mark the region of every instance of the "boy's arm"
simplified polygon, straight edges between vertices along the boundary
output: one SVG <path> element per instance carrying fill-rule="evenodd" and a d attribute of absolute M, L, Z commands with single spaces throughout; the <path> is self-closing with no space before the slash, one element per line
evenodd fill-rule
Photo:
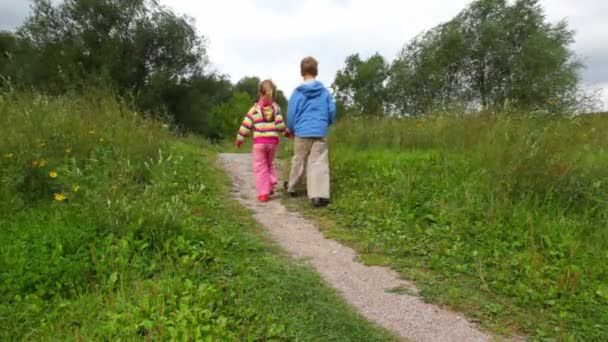
<path fill-rule="evenodd" d="M 297 108 L 299 105 L 299 95 L 296 90 L 294 91 L 291 96 L 288 103 L 287 122 L 287 127 L 292 134 L 295 134 L 295 125 L 297 114 Z"/>
<path fill-rule="evenodd" d="M 336 106 L 332 96 L 328 91 L 327 97 L 328 113 L 328 121 L 329 125 L 331 125 L 335 122 L 336 118 Z"/>

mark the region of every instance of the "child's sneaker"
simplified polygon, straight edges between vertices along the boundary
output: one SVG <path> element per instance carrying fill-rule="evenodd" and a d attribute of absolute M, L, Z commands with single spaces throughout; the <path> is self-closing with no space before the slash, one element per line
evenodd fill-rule
<path fill-rule="evenodd" d="M 296 191 L 292 192 L 288 191 L 289 185 L 289 181 L 285 181 L 283 185 L 284 190 L 288 195 L 292 197 L 297 197 L 298 195 Z"/>
<path fill-rule="evenodd" d="M 269 196 L 267 195 L 261 195 L 257 197 L 260 202 L 268 202 L 269 200 Z"/>
<path fill-rule="evenodd" d="M 328 205 L 330 201 L 328 200 L 330 199 L 322 198 L 313 198 L 312 201 L 313 206 L 318 208 L 320 207 L 324 207 Z"/>

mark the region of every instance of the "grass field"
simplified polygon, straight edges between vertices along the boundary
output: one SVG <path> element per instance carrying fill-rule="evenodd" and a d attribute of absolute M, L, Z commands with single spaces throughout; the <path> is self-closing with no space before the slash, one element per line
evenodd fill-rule
<path fill-rule="evenodd" d="M 507 116 L 482 115 L 462 117 L 442 116 L 423 119 L 343 120 L 331 133 L 332 204 L 327 210 L 311 211 L 308 204 L 299 207 L 321 223 L 327 234 L 357 248 L 366 263 L 389 265 L 420 285 L 425 299 L 465 311 L 469 316 L 498 333 L 520 332 L 535 339 L 601 341 L 608 336 L 608 138 L 608 118 L 602 115 L 573 118 L 528 116 L 521 113 Z"/>
<path fill-rule="evenodd" d="M 228 198 L 228 179 L 215 168 L 213 148 L 194 138 L 175 138 L 166 126 L 140 117 L 107 95 L 94 93 L 88 98 L 74 97 L 50 98 L 33 95 L 11 94 L 0 97 L 0 248 L 0 340 L 151 340 L 264 341 L 276 340 L 311 341 L 386 341 L 394 338 L 367 322 L 346 305 L 309 269 L 291 262 L 263 236 L 247 211 Z"/>

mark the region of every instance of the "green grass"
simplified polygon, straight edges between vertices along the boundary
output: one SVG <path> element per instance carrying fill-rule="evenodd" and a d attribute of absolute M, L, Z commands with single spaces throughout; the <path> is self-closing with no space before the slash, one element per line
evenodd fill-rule
<path fill-rule="evenodd" d="M 55 98 L 11 94 L 0 97 L 0 246 L 0 340 L 157 340 L 260 341 L 276 340 L 305 341 L 386 341 L 395 339 L 363 319 L 348 306 L 309 269 L 289 261 L 260 231 L 248 212 L 228 198 L 228 180 L 215 166 L 214 149 L 194 138 L 176 139 L 162 123 L 145 120 L 105 94 L 93 94 L 89 98 L 71 97 Z"/>
<path fill-rule="evenodd" d="M 323 210 L 310 210 L 308 204 L 298 207 L 319 220 L 327 235 L 342 240 L 362 253 L 361 259 L 368 263 L 389 264 L 406 278 L 416 280 L 426 300 L 451 306 L 498 333 L 522 333 L 536 340 L 599 341 L 608 336 L 608 155 L 608 119 L 601 116 L 589 116 L 577 118 L 537 117 L 514 114 L 510 116 L 431 117 L 423 120 L 409 119 L 400 120 L 342 121 L 331 135 L 332 206 Z"/>

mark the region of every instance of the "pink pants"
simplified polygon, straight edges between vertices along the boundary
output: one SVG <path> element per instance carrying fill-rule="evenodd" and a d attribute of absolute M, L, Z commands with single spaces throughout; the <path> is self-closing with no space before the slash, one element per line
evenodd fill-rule
<path fill-rule="evenodd" d="M 274 186 L 277 182 L 277 178 L 273 162 L 274 160 L 277 147 L 277 144 L 253 144 L 253 170 L 256 181 L 256 187 L 259 196 L 268 195 L 272 192 Z"/>

